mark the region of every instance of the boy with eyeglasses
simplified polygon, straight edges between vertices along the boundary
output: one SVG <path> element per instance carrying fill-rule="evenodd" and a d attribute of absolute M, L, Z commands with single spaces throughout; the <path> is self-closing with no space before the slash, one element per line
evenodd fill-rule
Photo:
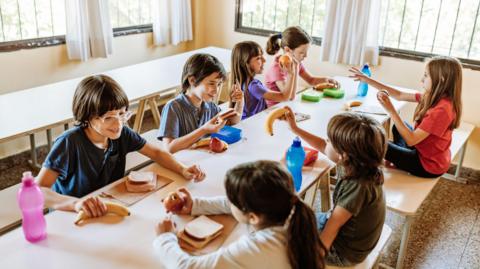
<path fill-rule="evenodd" d="M 92 197 L 83 200 L 82 197 L 119 179 L 124 176 L 127 152 L 137 151 L 150 158 L 164 167 L 195 181 L 200 181 L 206 176 L 196 165 L 188 167 L 178 162 L 171 154 L 148 142 L 125 124 L 133 113 L 128 110 L 129 103 L 126 95 L 117 82 L 105 75 L 95 75 L 83 79 L 77 87 L 74 95 L 72 107 L 74 118 L 76 122 L 75 127 L 65 132 L 57 138 L 43 165 L 37 177 L 37 182 L 41 186 L 45 196 L 46 205 L 58 210 L 77 211 L 83 210 L 90 217 L 98 217 L 106 214 L 106 205 L 97 197 Z"/>

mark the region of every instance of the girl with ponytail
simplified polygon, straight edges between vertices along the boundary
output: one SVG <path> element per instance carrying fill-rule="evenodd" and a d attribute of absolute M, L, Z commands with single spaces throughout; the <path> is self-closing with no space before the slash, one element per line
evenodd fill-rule
<path fill-rule="evenodd" d="M 267 42 L 266 52 L 270 55 L 276 55 L 270 67 L 265 74 L 265 84 L 270 90 L 278 92 L 285 92 L 288 88 L 289 82 L 286 70 L 279 61 L 281 54 L 277 53 L 282 50 L 284 54 L 289 56 L 290 58 L 299 63 L 299 67 L 297 71 L 299 76 L 306 81 L 309 85 L 316 86 L 320 88 L 326 88 L 339 87 L 339 83 L 335 80 L 330 78 L 313 76 L 304 66 L 302 62 L 306 57 L 312 41 L 311 37 L 301 28 L 297 26 L 293 26 L 285 29 L 283 32 L 276 34 L 270 36 Z M 271 106 L 278 103 L 273 101 L 267 101 L 267 105 Z M 295 91 L 292 97 L 295 98 Z"/>
<path fill-rule="evenodd" d="M 208 255 L 194 257 L 184 252 L 179 248 L 175 232 L 174 223 L 170 220 L 165 220 L 157 226 L 157 238 L 154 243 L 155 250 L 162 258 L 162 262 L 169 268 L 231 268 L 320 269 L 324 268 L 323 256 L 326 252 L 318 234 L 315 215 L 311 209 L 299 199 L 295 193 L 291 176 L 279 163 L 271 161 L 257 161 L 238 165 L 228 171 L 225 180 L 225 186 L 227 197 L 193 198 L 186 189 L 179 189 L 186 203 L 180 213 L 193 215 L 210 214 L 231 214 L 241 223 L 247 224 L 252 231 L 250 235 L 245 235 L 235 242 Z"/>

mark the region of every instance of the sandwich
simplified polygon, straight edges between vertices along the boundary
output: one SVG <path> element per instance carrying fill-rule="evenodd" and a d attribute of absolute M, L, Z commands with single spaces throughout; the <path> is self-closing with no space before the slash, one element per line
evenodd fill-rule
<path fill-rule="evenodd" d="M 178 237 L 183 241 L 194 248 L 198 250 L 203 248 L 209 243 L 219 236 L 222 232 L 224 227 L 223 225 L 203 215 L 198 217 L 186 224 L 185 228 L 179 233 Z"/>
<path fill-rule="evenodd" d="M 232 108 L 230 108 L 224 111 L 220 112 L 218 119 L 220 121 L 224 121 L 229 119 L 237 115 L 236 111 Z"/>
<path fill-rule="evenodd" d="M 126 181 L 125 182 L 127 191 L 130 192 L 146 192 L 154 190 L 156 188 L 157 180 L 157 175 L 153 172 L 142 172 L 132 171 L 127 177 Z"/>

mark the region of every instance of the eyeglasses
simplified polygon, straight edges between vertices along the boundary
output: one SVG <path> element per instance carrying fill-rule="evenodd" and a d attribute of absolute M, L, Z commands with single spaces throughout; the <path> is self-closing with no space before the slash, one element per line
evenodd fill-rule
<path fill-rule="evenodd" d="M 122 122 L 120 123 L 125 123 L 130 119 L 133 114 L 133 112 L 131 111 L 126 111 L 125 113 L 118 115 L 105 115 L 101 117 L 98 117 L 98 119 L 102 121 L 102 123 L 109 125 L 116 123 L 118 121 Z"/>

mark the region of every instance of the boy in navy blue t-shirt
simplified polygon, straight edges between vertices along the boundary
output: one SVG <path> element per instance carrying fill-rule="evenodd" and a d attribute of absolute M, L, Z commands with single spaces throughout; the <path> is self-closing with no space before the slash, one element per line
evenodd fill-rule
<path fill-rule="evenodd" d="M 72 109 L 77 126 L 65 132 L 57 138 L 37 177 L 38 184 L 43 187 L 47 205 L 59 210 L 76 211 L 84 210 L 87 215 L 94 217 L 103 216 L 106 212 L 106 205 L 96 197 L 92 197 L 85 199 L 78 199 L 123 177 L 125 169 L 126 154 L 133 151 L 138 151 L 165 167 L 182 175 L 186 178 L 201 181 L 206 175 L 196 166 L 187 167 L 176 161 L 172 155 L 152 144 L 146 142 L 142 137 L 125 125 L 132 114 L 128 109 L 128 99 L 118 83 L 108 76 L 102 75 L 97 75 L 84 78 L 77 87 L 73 101 Z"/>

